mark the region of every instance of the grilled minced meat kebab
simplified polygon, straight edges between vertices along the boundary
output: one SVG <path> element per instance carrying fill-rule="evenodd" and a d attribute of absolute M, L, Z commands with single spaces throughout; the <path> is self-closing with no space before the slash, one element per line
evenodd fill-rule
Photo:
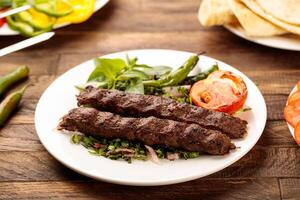
<path fill-rule="evenodd" d="M 178 121 L 188 123 L 194 123 L 199 125 L 204 128 L 218 130 L 232 138 L 241 138 L 247 133 L 247 122 L 238 118 L 225 113 L 218 112 L 198 107 L 184 103 L 180 103 L 172 99 L 159 96 L 145 95 L 124 92 L 115 90 L 97 89 L 89 86 L 77 96 L 78 105 L 89 105 L 102 111 L 106 111 L 115 113 L 126 116 L 145 117 L 153 116 L 158 118 Z"/>
<path fill-rule="evenodd" d="M 216 155 L 222 155 L 228 153 L 230 149 L 235 148 L 228 137 L 220 132 L 215 130 L 211 130 L 203 128 L 196 124 L 191 124 L 153 117 L 141 118 L 125 117 L 115 114 L 107 112 L 101 112 L 94 108 L 82 107 L 72 109 L 67 115 L 65 115 L 62 119 L 58 127 L 59 130 L 78 131 L 87 135 L 109 138 L 117 138 L 140 141 L 148 145 L 154 145 L 154 144 L 183 149 L 189 151 L 205 152 L 206 153 Z"/>

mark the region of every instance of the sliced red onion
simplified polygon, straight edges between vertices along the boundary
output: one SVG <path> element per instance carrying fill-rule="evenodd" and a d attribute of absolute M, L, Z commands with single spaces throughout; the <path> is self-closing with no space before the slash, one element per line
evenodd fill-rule
<path fill-rule="evenodd" d="M 180 158 L 178 153 L 173 153 L 167 152 L 166 157 L 168 160 L 172 161 L 176 160 Z"/>
<path fill-rule="evenodd" d="M 118 148 L 114 150 L 116 151 L 114 152 L 119 153 L 129 154 L 133 154 L 136 152 L 134 150 L 125 148 Z"/>
<path fill-rule="evenodd" d="M 160 163 L 159 159 L 156 153 L 153 148 L 147 145 L 144 145 L 145 147 L 148 151 L 148 155 L 151 161 L 157 164 L 161 164 Z"/>
<path fill-rule="evenodd" d="M 191 86 L 192 85 L 185 85 L 181 86 L 173 86 L 163 87 L 163 92 L 168 93 L 172 96 L 177 97 L 181 97 L 183 96 L 181 92 L 179 92 L 180 87 L 181 88 L 184 88 L 188 90 L 190 90 Z"/>

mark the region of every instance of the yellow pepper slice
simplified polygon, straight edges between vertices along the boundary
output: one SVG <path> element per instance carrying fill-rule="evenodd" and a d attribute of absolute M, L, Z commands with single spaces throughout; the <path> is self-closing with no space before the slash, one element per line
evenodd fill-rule
<path fill-rule="evenodd" d="M 21 12 L 16 14 L 16 18 L 23 22 L 27 23 L 28 24 L 36 29 L 47 29 L 51 28 L 54 24 L 56 20 L 55 18 L 50 17 L 47 15 L 43 13 L 39 12 L 32 8 L 30 10 L 24 11 Z"/>
<path fill-rule="evenodd" d="M 59 18 L 58 19 L 56 23 L 56 24 L 71 23 L 80 23 L 85 21 L 90 18 L 91 15 L 93 14 L 95 5 L 95 0 L 69 0 L 69 1 L 73 6 L 73 10 L 69 15 Z"/>
<path fill-rule="evenodd" d="M 27 11 L 31 14 L 32 20 L 32 25 L 36 28 L 42 29 L 46 29 L 52 27 L 56 20 L 55 18 L 47 16 L 46 14 L 39 12 L 36 10 L 31 8 Z M 36 26 L 36 27 L 34 26 L 35 24 Z"/>

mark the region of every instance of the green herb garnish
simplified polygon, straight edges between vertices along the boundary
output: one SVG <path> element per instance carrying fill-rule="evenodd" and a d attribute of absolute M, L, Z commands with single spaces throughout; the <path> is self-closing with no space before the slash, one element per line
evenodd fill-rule
<path fill-rule="evenodd" d="M 97 138 L 90 136 L 86 136 L 78 134 L 74 134 L 71 138 L 71 144 L 80 144 L 86 148 L 87 148 L 90 154 L 98 156 L 103 156 L 110 159 L 115 160 L 119 160 L 119 159 L 127 161 L 129 163 L 131 163 L 133 159 L 145 161 L 148 160 L 147 151 L 143 144 L 139 142 L 134 142 L 123 139 L 113 139 Z M 178 150 L 171 148 L 164 147 L 157 145 L 153 145 L 152 147 L 157 154 L 158 158 L 162 159 L 167 158 L 167 153 L 178 153 L 180 158 L 185 159 L 196 158 L 201 155 L 197 152 L 190 152 Z"/>

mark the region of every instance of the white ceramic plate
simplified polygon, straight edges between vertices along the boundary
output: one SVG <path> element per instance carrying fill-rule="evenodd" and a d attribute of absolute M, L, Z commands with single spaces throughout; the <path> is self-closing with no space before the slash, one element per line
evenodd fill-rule
<path fill-rule="evenodd" d="M 10 28 L 7 24 L 7 23 L 3 25 L 0 29 L 0 36 L 4 36 L 17 35 L 20 33 L 11 29 Z M 109 2 L 109 0 L 96 0 L 95 5 L 95 9 L 94 13 L 95 12 L 99 10 Z M 65 23 L 67 24 L 64 24 L 54 27 L 54 29 L 60 28 L 71 24 L 69 23 Z"/>
<path fill-rule="evenodd" d="M 291 134 L 295 140 L 294 129 L 287 121 L 287 124 Z M 291 96 L 295 91 L 296 93 L 297 87 L 298 86 L 295 86 L 291 92 L 289 96 Z"/>
<path fill-rule="evenodd" d="M 227 25 L 224 27 L 236 35 L 245 39 L 262 45 L 280 49 L 289 50 L 300 51 L 300 36 L 293 35 L 291 34 L 279 36 L 265 37 L 250 37 L 246 35 L 244 30 L 240 27 L 233 26 L 229 25 Z"/>
<path fill-rule="evenodd" d="M 61 117 L 71 109 L 76 107 L 76 100 L 75 96 L 78 92 L 74 86 L 84 84 L 95 66 L 92 60 L 83 63 L 70 70 L 61 76 L 50 85 L 41 97 L 37 105 L 35 115 L 35 124 L 38 136 L 44 146 L 55 158 L 68 167 L 82 174 L 96 179 L 119 184 L 144 186 L 172 184 L 191 180 L 206 176 L 221 170 L 237 161 L 247 153 L 256 143 L 260 137 L 265 126 L 267 115 L 265 102 L 263 97 L 256 85 L 245 75 L 236 69 L 220 61 L 202 55 L 198 64 L 192 73 L 199 73 L 200 67 L 204 69 L 211 66 L 217 62 L 221 69 L 228 70 L 242 76 L 247 85 L 249 94 L 246 105 L 252 108 L 252 111 L 245 112 L 240 116 L 248 121 L 248 134 L 244 139 L 234 140 L 236 146 L 241 147 L 227 155 L 221 156 L 215 156 L 203 155 L 197 159 L 171 161 L 163 160 L 161 166 L 149 161 L 133 161 L 132 165 L 124 161 L 114 161 L 103 157 L 93 156 L 83 147 L 79 145 L 74 145 L 70 143 L 70 135 L 64 134 L 56 131 L 55 129 Z M 131 57 L 137 56 L 140 63 L 145 63 L 151 65 L 165 65 L 177 68 L 191 56 L 191 53 L 171 50 L 134 50 L 126 52 L 122 52 L 102 56 L 108 58 L 125 58 L 126 53 Z"/>

